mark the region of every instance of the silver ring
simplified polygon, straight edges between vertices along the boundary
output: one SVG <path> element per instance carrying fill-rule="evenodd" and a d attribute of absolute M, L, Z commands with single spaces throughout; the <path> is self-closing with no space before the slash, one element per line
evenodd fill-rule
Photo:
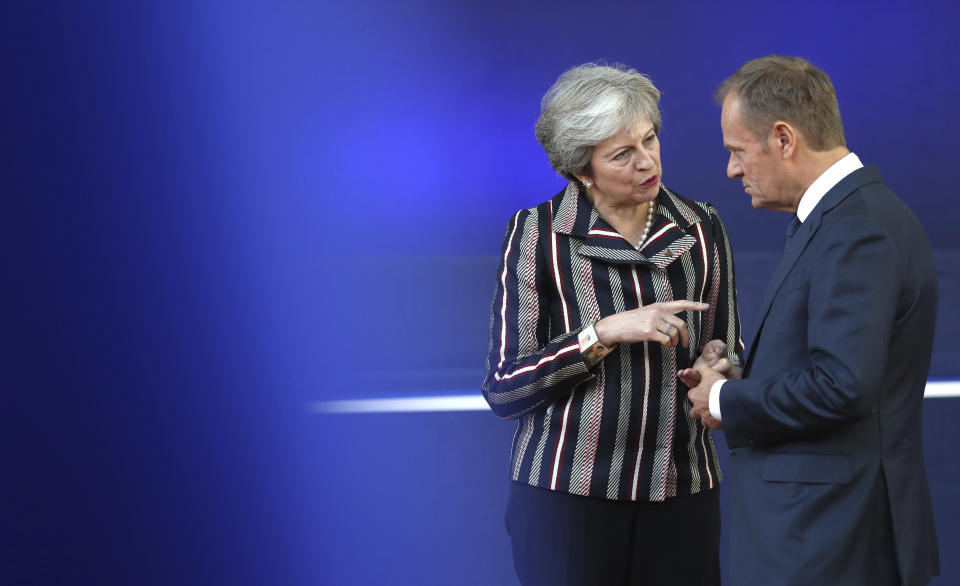
<path fill-rule="evenodd" d="M 667 327 L 663 330 L 660 331 L 665 335 L 670 335 L 668 334 L 672 331 L 673 325 L 670 323 L 666 323 Z"/>

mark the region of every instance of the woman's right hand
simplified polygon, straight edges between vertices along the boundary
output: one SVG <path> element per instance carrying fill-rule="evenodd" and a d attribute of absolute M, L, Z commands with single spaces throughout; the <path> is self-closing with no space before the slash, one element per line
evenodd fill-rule
<path fill-rule="evenodd" d="M 684 321 L 674 314 L 686 311 L 703 311 L 709 308 L 709 304 L 686 300 L 660 302 L 608 316 L 596 322 L 595 327 L 599 341 L 608 346 L 619 343 L 658 342 L 664 347 L 670 348 L 680 344 L 684 347 L 689 347 L 689 335 Z"/>

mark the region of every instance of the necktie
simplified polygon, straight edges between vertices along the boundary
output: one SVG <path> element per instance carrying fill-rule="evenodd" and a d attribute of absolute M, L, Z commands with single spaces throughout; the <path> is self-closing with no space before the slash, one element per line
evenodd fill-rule
<path fill-rule="evenodd" d="M 801 226 L 801 222 L 798 217 L 794 215 L 787 229 L 785 237 L 784 250 L 789 246 L 793 237 L 797 230 Z"/>

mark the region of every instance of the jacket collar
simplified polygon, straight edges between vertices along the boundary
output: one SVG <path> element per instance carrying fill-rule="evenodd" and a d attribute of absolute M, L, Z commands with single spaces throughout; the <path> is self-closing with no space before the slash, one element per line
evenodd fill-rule
<path fill-rule="evenodd" d="M 699 216 L 688 204 L 662 185 L 657 197 L 654 222 L 644 245 L 639 251 L 602 218 L 586 198 L 576 183 L 572 182 L 550 202 L 553 210 L 552 228 L 555 233 L 567 235 L 580 240 L 579 254 L 617 264 L 640 264 L 653 265 L 663 269 L 694 245 L 697 240 L 692 234 L 692 226 L 701 221 Z"/>

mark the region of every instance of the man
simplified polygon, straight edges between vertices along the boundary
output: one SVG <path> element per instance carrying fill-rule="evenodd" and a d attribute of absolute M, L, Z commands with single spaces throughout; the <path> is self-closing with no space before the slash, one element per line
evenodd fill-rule
<path fill-rule="evenodd" d="M 690 387 L 691 415 L 724 432 L 732 457 L 731 522 L 729 576 L 736 586 L 794 584 L 843 585 L 927 584 L 939 572 L 938 551 L 921 442 L 921 406 L 929 366 L 937 307 L 936 273 L 929 244 L 915 216 L 883 183 L 877 168 L 864 166 L 846 147 L 835 92 L 827 75 L 803 59 L 771 56 L 748 62 L 718 89 L 724 143 L 729 152 L 728 177 L 741 179 L 754 207 L 795 213 L 785 250 L 761 304 L 759 321 L 740 380 L 727 380 L 706 362 L 717 363 L 717 354 L 679 374 Z M 741 374 L 724 359 L 715 367 L 735 379 Z"/>

